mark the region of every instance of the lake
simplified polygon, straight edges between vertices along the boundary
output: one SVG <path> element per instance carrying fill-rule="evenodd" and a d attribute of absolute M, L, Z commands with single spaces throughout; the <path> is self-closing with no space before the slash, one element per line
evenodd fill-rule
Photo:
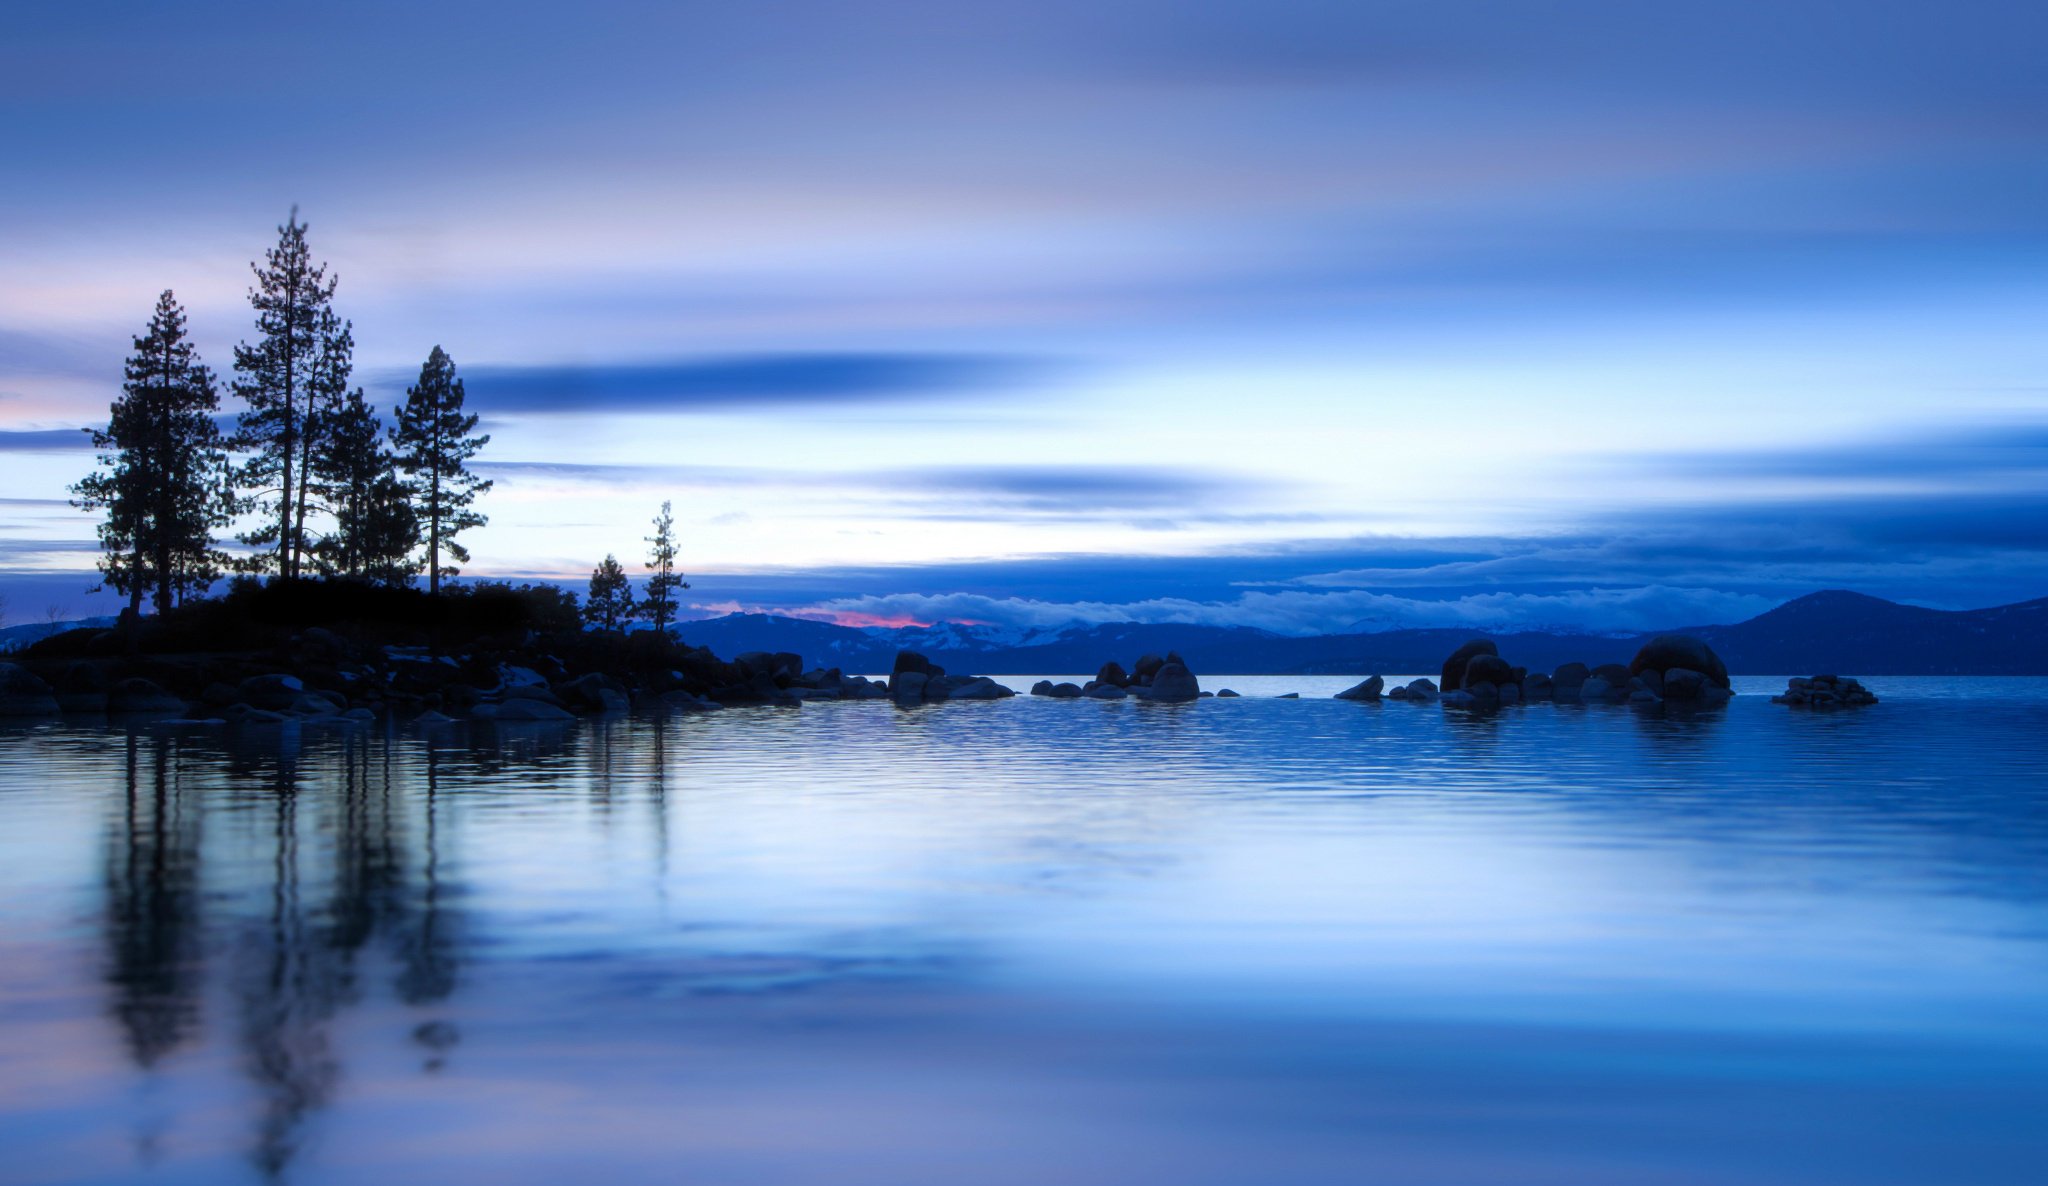
<path fill-rule="evenodd" d="M 1867 679 L 1884 703 L 1828 716 L 1768 704 L 1783 680 L 1746 679 L 1723 711 L 1536 704 L 1493 713 L 1326 700 L 1350 678 L 1210 677 L 1247 697 L 1182 705 L 1030 699 L 898 709 L 885 701 L 587 719 L 570 725 L 300 726 L 237 731 L 64 721 L 0 730 L 0 1180 L 12 1183 L 339 1183 L 1130 1184 L 2039 1184 L 2048 1144 L 2048 679 Z"/>

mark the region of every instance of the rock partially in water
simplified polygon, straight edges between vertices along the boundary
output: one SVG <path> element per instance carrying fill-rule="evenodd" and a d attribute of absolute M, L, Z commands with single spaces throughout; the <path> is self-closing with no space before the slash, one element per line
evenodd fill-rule
<path fill-rule="evenodd" d="M 1198 699 L 1200 691 L 1197 678 L 1181 663 L 1164 663 L 1153 672 L 1144 694 L 1146 699 L 1162 702 L 1184 702 Z"/>
<path fill-rule="evenodd" d="M 1473 658 L 1483 655 L 1498 657 L 1497 645 L 1486 639 L 1475 639 L 1463 644 L 1444 661 L 1440 674 L 1442 691 L 1449 692 L 1462 688 L 1467 666 Z"/>
<path fill-rule="evenodd" d="M 150 680 L 139 677 L 131 677 L 117 681 L 107 693 L 106 710 L 113 713 L 158 713 L 181 714 L 186 710 L 185 702 L 180 698 L 172 695 Z"/>
<path fill-rule="evenodd" d="M 33 716 L 54 715 L 59 712 L 59 705 L 52 689 L 42 679 L 18 664 L 0 661 L 0 716 Z"/>
<path fill-rule="evenodd" d="M 1662 673 L 1674 667 L 1702 673 L 1706 679 L 1723 688 L 1731 687 L 1726 666 L 1719 657 L 1704 641 L 1690 635 L 1658 635 L 1642 646 L 1628 666 L 1628 674 L 1638 676 L 1647 671 Z"/>
<path fill-rule="evenodd" d="M 1879 703 L 1878 698 L 1856 679 L 1829 674 L 1789 679 L 1786 693 L 1772 698 L 1772 702 L 1791 706 L 1818 709 L 1861 707 Z"/>
<path fill-rule="evenodd" d="M 1342 700 L 1369 702 L 1375 702 L 1381 699 L 1385 681 L 1381 675 L 1372 675 L 1362 682 L 1336 694 L 1334 698 Z"/>
<path fill-rule="evenodd" d="M 1089 698 L 1102 699 L 1106 700 L 1127 698 L 1129 694 L 1123 686 L 1098 681 L 1092 683 L 1083 689 L 1083 695 Z"/>

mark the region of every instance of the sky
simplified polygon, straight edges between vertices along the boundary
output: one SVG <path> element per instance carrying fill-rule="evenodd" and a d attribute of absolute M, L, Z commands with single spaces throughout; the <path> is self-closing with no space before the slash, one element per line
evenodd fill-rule
<path fill-rule="evenodd" d="M 493 482 L 469 575 L 582 579 L 608 551 L 636 568 L 660 502 L 674 500 L 693 615 L 775 609 L 850 623 L 1152 621 L 1240 624 L 1297 634 L 1424 624 L 1629 630 L 1738 620 L 1823 587 L 1957 609 L 2048 596 L 2048 10 L 2016 3 L 1372 2 L 521 4 L 40 4 L 10 15 L 0 59 L 0 584 L 11 622 L 92 609 L 93 520 L 63 501 L 92 460 L 78 427 L 104 420 L 127 350 L 165 287 L 186 303 L 201 356 L 225 376 L 252 327 L 248 271 L 296 204 L 355 327 L 359 379 L 387 410 L 437 343 L 452 354 L 491 439 L 477 466 Z"/>

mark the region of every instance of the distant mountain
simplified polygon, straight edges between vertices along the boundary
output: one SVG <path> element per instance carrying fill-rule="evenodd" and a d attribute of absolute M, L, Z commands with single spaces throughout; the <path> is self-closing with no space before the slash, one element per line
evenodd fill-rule
<path fill-rule="evenodd" d="M 959 624 L 881 630 L 852 628 L 770 615 L 740 614 L 682 625 L 681 637 L 725 656 L 755 650 L 798 652 L 812 665 L 839 666 L 851 672 L 887 672 L 898 649 L 916 650 L 951 670 L 1004 674 L 1082 674 L 1113 658 L 1127 664 L 1143 653 L 1178 650 L 1198 673 L 1265 674 L 1435 673 L 1445 655 L 1472 637 L 1491 637 L 1510 661 L 1543 671 L 1574 659 L 1592 664 L 1627 661 L 1648 635 L 1618 636 L 1541 632 L 1493 633 L 1460 629 L 1416 629 L 1306 637 L 1281 636 L 1253 628 L 1118 623 L 1019 633 Z M 1914 608 L 1842 590 L 1811 594 L 1740 624 L 1675 628 L 1705 638 L 1737 674 L 1782 674 L 1836 671 L 1853 674 L 2048 674 L 2048 599 L 1982 610 L 1950 612 Z"/>

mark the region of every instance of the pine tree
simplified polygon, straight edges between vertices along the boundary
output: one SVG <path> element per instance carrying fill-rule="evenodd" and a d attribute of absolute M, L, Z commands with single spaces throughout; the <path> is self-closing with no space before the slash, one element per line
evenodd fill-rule
<path fill-rule="evenodd" d="M 215 377 L 201 362 L 186 335 L 186 315 L 168 289 L 159 298 L 145 335 L 133 340 L 134 353 L 126 362 L 123 395 L 111 405 L 108 429 L 89 431 L 104 468 L 72 486 L 76 506 L 107 512 L 99 533 L 106 553 L 100 563 L 105 585 L 129 595 L 129 609 L 138 611 L 143 593 L 151 590 L 158 613 L 171 609 L 180 597 L 203 591 L 219 576 L 227 557 L 213 548 L 213 531 L 230 523 L 235 507 L 222 440 L 214 416 L 220 404 Z"/>
<path fill-rule="evenodd" d="M 653 521 L 656 534 L 646 540 L 652 545 L 649 560 L 645 567 L 651 571 L 639 609 L 640 614 L 649 620 L 657 632 L 664 632 L 668 623 L 675 618 L 679 607 L 676 592 L 690 588 L 673 566 L 678 552 L 674 534 L 674 523 L 670 501 L 663 501 L 660 514 Z"/>
<path fill-rule="evenodd" d="M 320 540 L 317 557 L 323 572 L 390 584 L 408 583 L 417 566 L 410 558 L 419 541 L 418 520 L 412 509 L 406 487 L 396 476 L 396 459 L 385 446 L 384 427 L 359 389 L 349 393 L 330 414 L 317 450 L 310 459 L 318 493 L 335 520 L 334 529 Z"/>
<path fill-rule="evenodd" d="M 606 632 L 621 630 L 635 615 L 637 611 L 629 578 L 614 555 L 609 554 L 592 572 L 586 598 L 581 612 L 587 625 Z"/>
<path fill-rule="evenodd" d="M 307 459 L 313 451 L 319 402 L 335 398 L 330 382 L 342 328 L 329 309 L 337 281 L 327 276 L 325 263 L 315 267 L 295 207 L 263 263 L 251 265 L 257 281 L 248 296 L 257 313 L 258 343 L 236 347 L 237 394 L 247 403 L 232 446 L 252 452 L 238 476 L 243 486 L 255 488 L 256 508 L 266 517 L 262 526 L 240 538 L 258 548 L 275 544 L 275 555 L 258 555 L 249 564 L 289 577 L 297 577 L 308 542 L 304 535 Z"/>
<path fill-rule="evenodd" d="M 398 467 L 408 475 L 416 511 L 425 529 L 429 593 L 438 593 L 442 574 L 457 575 L 460 569 L 441 563 L 444 554 L 459 563 L 468 561 L 470 555 L 453 537 L 461 531 L 486 524 L 486 517 L 470 508 L 477 496 L 489 491 L 493 483 L 470 474 L 463 464 L 489 442 L 489 435 L 471 436 L 479 417 L 464 413 L 465 388 L 450 357 L 437 344 L 423 366 L 418 383 L 407 391 L 407 402 L 399 408 L 391 437 L 398 450 Z"/>

